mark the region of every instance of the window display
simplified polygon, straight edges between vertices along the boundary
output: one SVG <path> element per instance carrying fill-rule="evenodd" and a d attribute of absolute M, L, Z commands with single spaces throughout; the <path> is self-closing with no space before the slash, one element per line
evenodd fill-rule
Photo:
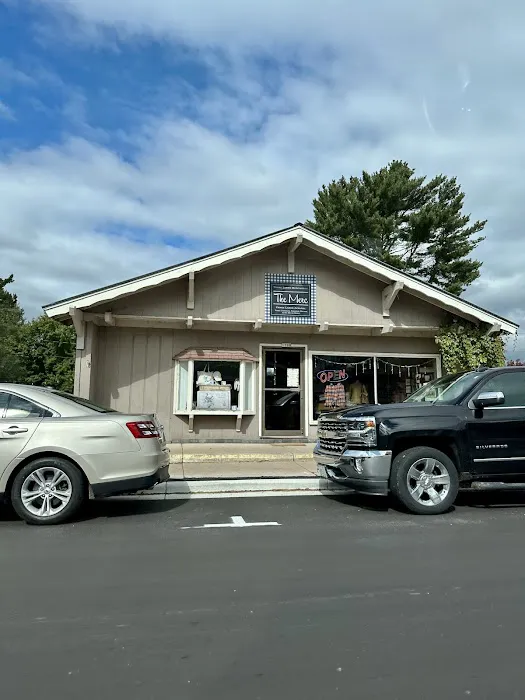
<path fill-rule="evenodd" d="M 419 388 L 437 377 L 437 363 L 435 358 L 397 357 L 362 357 L 339 355 L 312 355 L 313 375 L 312 379 L 313 395 L 313 417 L 316 421 L 320 414 L 338 410 L 348 407 L 370 403 L 375 403 L 377 390 L 377 403 L 384 404 L 404 401 Z"/>
<path fill-rule="evenodd" d="M 234 413 L 255 411 L 255 383 L 256 375 L 254 362 L 249 360 L 228 360 L 216 359 L 212 356 L 208 359 L 191 359 L 185 360 L 186 356 L 196 355 L 198 351 L 185 351 L 182 358 L 177 361 L 176 369 L 175 404 L 175 412 L 181 413 L 204 412 L 229 412 Z M 228 351 L 228 354 L 239 355 L 237 351 Z M 200 351 L 200 356 L 206 353 Z"/>
<path fill-rule="evenodd" d="M 194 364 L 193 410 L 204 410 L 235 411 L 239 410 L 240 366 L 239 362 L 216 361 L 212 363 L 197 360 Z"/>
<path fill-rule="evenodd" d="M 422 386 L 437 377 L 436 359 L 426 358 L 417 359 L 409 356 L 404 358 L 390 357 L 380 357 L 376 358 L 377 366 L 377 399 L 379 404 L 385 404 L 405 401 L 409 396 Z"/>
<path fill-rule="evenodd" d="M 374 375 L 373 358 L 365 357 L 313 355 L 313 397 L 314 419 L 316 420 L 321 413 L 339 410 L 343 408 L 358 404 L 374 403 Z"/>

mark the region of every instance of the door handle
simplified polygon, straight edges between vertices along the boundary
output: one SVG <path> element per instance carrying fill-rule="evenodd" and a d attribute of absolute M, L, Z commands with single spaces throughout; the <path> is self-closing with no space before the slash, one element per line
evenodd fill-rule
<path fill-rule="evenodd" d="M 11 427 L 4 430 L 2 432 L 9 435 L 14 435 L 26 433 L 28 432 L 28 428 L 21 428 L 17 426 L 11 426 Z"/>

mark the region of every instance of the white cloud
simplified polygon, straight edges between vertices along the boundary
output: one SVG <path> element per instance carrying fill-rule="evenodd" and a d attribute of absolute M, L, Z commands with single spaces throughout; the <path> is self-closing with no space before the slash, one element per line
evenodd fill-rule
<path fill-rule="evenodd" d="M 518 276 L 525 263 L 525 247 L 520 241 L 522 187 L 521 175 L 525 154 L 524 99 L 519 88 L 525 65 L 521 35 L 525 14 L 522 3 L 465 2 L 458 9 L 448 0 L 432 6 L 412 0 L 349 3 L 345 0 L 246 3 L 236 0 L 190 2 L 163 0 L 37 0 L 59 12 L 67 9 L 91 31 L 95 25 L 115 27 L 127 37 L 147 35 L 185 41 L 198 50 L 221 82 L 215 89 L 188 97 L 199 116 L 193 123 L 170 111 L 150 115 L 139 133 L 128 134 L 138 153 L 133 166 L 107 148 L 84 139 L 66 139 L 62 145 L 18 153 L 0 165 L 0 275 L 16 272 L 21 298 L 30 310 L 45 302 L 176 261 L 192 253 L 170 249 L 152 237 L 147 244 L 116 242 L 102 233 L 107 225 L 189 234 L 198 250 L 214 241 L 218 247 L 302 220 L 311 215 L 311 200 L 322 183 L 342 175 L 380 167 L 393 158 L 405 159 L 423 174 L 456 174 L 467 194 L 467 208 L 475 218 L 489 218 L 486 241 L 478 251 L 484 262 L 483 279 L 469 292 L 474 301 L 517 320 L 525 320 L 519 300 L 525 296 L 525 281 Z M 303 66 L 303 70 L 281 74 L 277 94 L 266 94 L 249 55 L 256 48 L 276 61 Z M 224 62 L 216 62 L 212 48 L 222 49 Z M 77 118 L 83 119 L 82 98 L 76 100 Z"/>
<path fill-rule="evenodd" d="M 11 121 L 15 120 L 15 116 L 14 113 L 10 107 L 6 104 L 0 100 L 0 119 L 3 119 Z"/>

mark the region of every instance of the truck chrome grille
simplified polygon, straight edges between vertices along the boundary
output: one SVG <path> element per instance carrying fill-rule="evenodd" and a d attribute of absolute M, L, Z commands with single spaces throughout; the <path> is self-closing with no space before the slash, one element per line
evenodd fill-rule
<path fill-rule="evenodd" d="M 319 429 L 331 431 L 338 433 L 339 432 L 346 430 L 346 426 L 344 422 L 339 421 L 327 420 L 322 420 L 322 418 L 319 422 Z"/>
<path fill-rule="evenodd" d="M 342 453 L 345 447 L 347 438 L 346 431 L 346 425 L 344 422 L 326 419 L 327 420 L 319 419 L 318 430 L 319 447 L 323 450 L 334 454 L 338 454 Z"/>
<path fill-rule="evenodd" d="M 323 450 L 337 454 L 342 453 L 344 449 L 346 443 L 345 439 L 333 438 L 319 438 L 319 447 Z"/>

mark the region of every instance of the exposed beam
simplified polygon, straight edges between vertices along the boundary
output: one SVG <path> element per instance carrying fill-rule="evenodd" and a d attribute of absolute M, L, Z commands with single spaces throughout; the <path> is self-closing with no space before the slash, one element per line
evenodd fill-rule
<path fill-rule="evenodd" d="M 382 312 L 384 318 L 389 318 L 390 314 L 390 310 L 392 305 L 399 293 L 404 287 L 404 283 L 400 281 L 397 281 L 384 289 L 382 293 Z"/>
<path fill-rule="evenodd" d="M 104 315 L 104 319 L 105 325 L 111 326 L 115 326 L 115 320 L 113 315 L 112 312 L 107 311 Z"/>
<path fill-rule="evenodd" d="M 497 323 L 494 324 L 488 328 L 485 334 L 487 336 L 489 336 L 497 334 L 501 332 L 501 324 Z"/>
<path fill-rule="evenodd" d="M 298 233 L 294 240 L 291 241 L 288 248 L 288 273 L 295 273 L 295 253 L 303 241 L 303 235 Z"/>
<path fill-rule="evenodd" d="M 164 316 L 128 315 L 112 314 L 116 327 L 131 328 L 166 328 L 183 330 L 188 328 L 188 318 L 191 318 L 192 328 L 198 327 L 204 330 L 222 330 L 243 331 L 266 330 L 273 333 L 289 333 L 290 326 L 286 324 L 268 324 L 262 319 L 246 319 L 208 318 L 197 316 Z M 337 323 L 328 323 L 328 332 L 346 335 L 381 335 L 384 326 L 387 321 L 382 320 L 381 324 Z M 439 330 L 439 326 L 417 326 L 393 325 L 392 332 L 397 335 L 414 334 L 415 337 L 434 337 Z M 104 313 L 83 312 L 83 322 L 91 322 L 97 325 L 104 325 Z M 312 334 L 320 331 L 320 323 L 308 325 L 300 325 L 294 326 L 295 332 Z"/>
<path fill-rule="evenodd" d="M 75 307 L 70 307 L 69 314 L 72 320 L 76 333 L 77 338 L 76 341 L 76 350 L 84 350 L 85 346 L 85 327 L 84 316 L 83 312 L 79 309 Z"/>
<path fill-rule="evenodd" d="M 194 321 L 193 316 L 188 316 L 186 321 L 186 325 L 188 328 L 192 328 L 193 327 L 193 323 Z"/>
<path fill-rule="evenodd" d="M 387 334 L 392 332 L 395 326 L 394 325 L 390 320 L 391 319 L 387 319 L 383 325 L 382 329 L 381 330 L 381 335 Z"/>
<path fill-rule="evenodd" d="M 319 327 L 319 332 L 324 332 L 328 331 L 329 325 L 329 323 L 325 321 L 326 322 L 321 323 Z"/>
<path fill-rule="evenodd" d="M 187 305 L 187 309 L 195 309 L 195 273 L 193 270 L 188 273 L 188 290 Z"/>

